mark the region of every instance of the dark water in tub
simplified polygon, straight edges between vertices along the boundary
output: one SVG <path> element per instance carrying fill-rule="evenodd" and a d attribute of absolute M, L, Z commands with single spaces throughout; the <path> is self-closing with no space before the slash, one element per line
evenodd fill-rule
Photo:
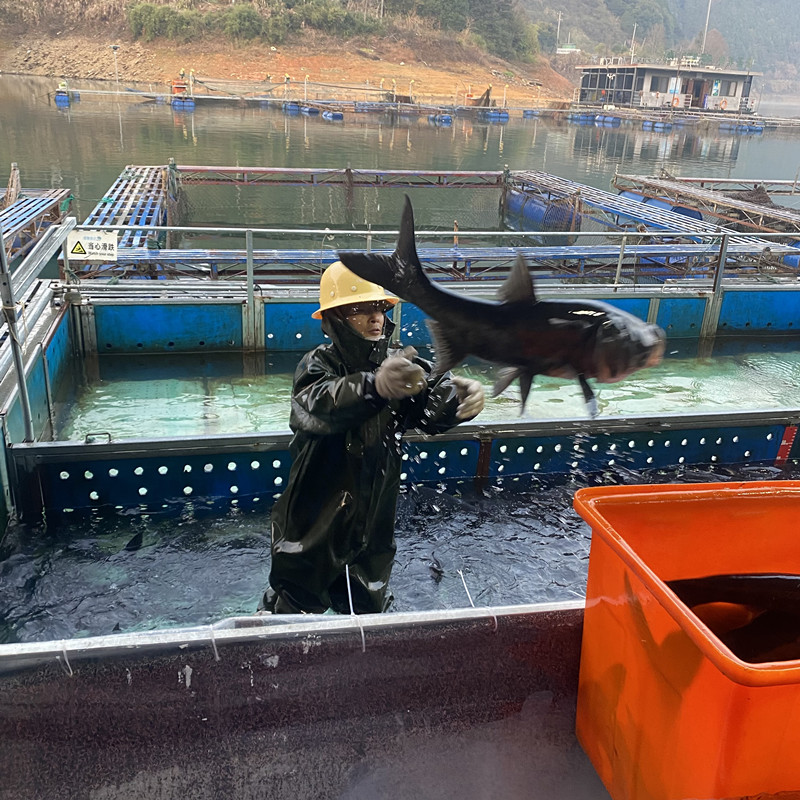
<path fill-rule="evenodd" d="M 90 518 L 59 526 L 57 530 L 12 529 L 0 567 L 0 642 L 39 641 L 216 622 L 227 616 L 253 613 L 266 584 L 269 567 L 268 513 L 236 510 L 222 514 L 197 505 L 175 517 L 132 512 Z M 413 490 L 400 496 L 396 533 L 398 549 L 391 585 L 395 600 L 391 611 L 446 609 L 580 599 L 584 596 L 590 542 L 589 529 L 572 508 L 573 493 L 588 481 L 577 475 L 568 485 L 541 486 L 522 492 L 491 489 L 481 495 L 454 496 L 426 488 Z M 749 480 L 800 477 L 770 468 L 748 467 L 735 472 L 726 469 L 643 473 L 610 471 L 597 479 L 605 483 L 696 482 L 742 479 Z"/>

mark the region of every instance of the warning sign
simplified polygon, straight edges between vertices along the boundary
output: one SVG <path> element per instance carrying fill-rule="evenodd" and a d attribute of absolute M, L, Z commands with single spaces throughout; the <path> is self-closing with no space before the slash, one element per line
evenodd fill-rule
<path fill-rule="evenodd" d="M 70 258 L 78 260 L 111 262 L 117 260 L 117 231 L 73 231 L 68 234 L 67 241 L 67 252 Z"/>

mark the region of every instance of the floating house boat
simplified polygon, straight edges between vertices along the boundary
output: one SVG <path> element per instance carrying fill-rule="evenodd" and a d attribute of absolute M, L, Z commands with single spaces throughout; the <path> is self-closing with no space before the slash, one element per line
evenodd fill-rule
<path fill-rule="evenodd" d="M 203 798 L 260 796 L 325 798 L 459 796 L 643 799 L 750 796 L 789 789 L 797 743 L 793 716 L 779 729 L 792 700 L 798 666 L 764 667 L 751 674 L 707 637 L 663 583 L 707 567 L 740 570 L 748 541 L 760 543 L 759 570 L 800 569 L 787 561 L 800 487 L 757 485 L 673 487 L 645 492 L 623 487 L 583 495 L 578 505 L 603 545 L 591 566 L 587 601 L 461 608 L 364 616 L 235 616 L 207 625 L 0 645 L 0 762 L 6 766 L 3 789 L 16 798 L 158 795 Z M 289 474 L 288 431 L 118 439 L 106 431 L 75 442 L 53 440 L 54 398 L 102 353 L 195 353 L 210 350 L 249 354 L 306 350 L 323 340 L 309 313 L 316 307 L 317 278 L 282 283 L 258 276 L 252 240 L 235 258 L 247 268 L 221 281 L 197 274 L 162 280 L 97 280 L 71 270 L 63 281 L 40 281 L 41 266 L 62 248 L 69 234 L 98 230 L 69 218 L 54 225 L 42 252 L 29 252 L 8 282 L 8 334 L 0 344 L 3 512 L 24 520 L 57 520 L 108 508 L 158 510 L 204 496 L 229 505 L 270 504 Z M 796 408 L 771 411 L 469 423 L 432 440 L 414 433 L 407 438 L 406 484 L 451 491 L 534 486 L 542 476 L 576 481 L 615 466 L 634 470 L 698 465 L 782 467 L 800 460 Z M 729 259 L 759 258 L 769 239 L 739 234 L 688 216 L 580 188 L 581 201 L 568 206 L 566 232 L 577 233 L 577 219 L 645 219 L 671 234 L 683 223 L 689 248 L 711 252 L 709 277 L 645 285 L 619 280 L 571 285 L 552 274 L 540 294 L 600 297 L 665 328 L 671 337 L 706 338 L 794 331 L 800 299 L 795 275 L 764 281 L 758 270 L 727 275 Z M 119 258 L 148 249 L 146 240 L 163 228 L 174 177 L 165 170 L 128 169 L 105 207 L 107 229 L 119 231 Z M 395 309 L 398 340 L 423 347 L 428 341 L 422 313 L 411 304 L 401 302 Z M 740 712 L 753 715 L 745 739 L 756 760 L 708 752 L 723 726 L 725 748 L 740 742 L 728 724 Z M 553 175 L 518 174 L 513 189 L 534 199 L 564 195 Z M 498 282 L 450 279 L 453 290 L 491 297 Z M 773 776 L 748 767 L 762 756 L 760 732 L 782 768 Z M 642 256 L 620 241 L 604 245 L 608 264 Z M 630 511 L 635 499 L 659 535 L 648 537 Z M 134 221 L 116 214 L 117 204 L 149 209 Z M 486 183 L 487 176 L 459 175 L 444 186 Z M 449 248 L 428 248 L 431 264 L 453 258 Z M 750 682 L 744 692 L 727 681 L 731 671 Z M 216 180 L 233 181 L 235 172 L 214 167 Z M 328 172 L 351 186 L 360 174 Z M 248 178 L 265 182 L 270 173 L 254 171 Z M 646 781 L 636 764 L 646 758 Z"/>
<path fill-rule="evenodd" d="M 583 104 L 613 105 L 619 107 L 751 113 L 753 109 L 751 95 L 753 78 L 762 75 L 757 72 L 706 67 L 700 67 L 694 59 L 674 60 L 666 64 L 642 63 L 628 64 L 619 59 L 605 59 L 603 63 L 577 66 L 582 73 L 580 87 L 576 94 L 579 102 Z"/>

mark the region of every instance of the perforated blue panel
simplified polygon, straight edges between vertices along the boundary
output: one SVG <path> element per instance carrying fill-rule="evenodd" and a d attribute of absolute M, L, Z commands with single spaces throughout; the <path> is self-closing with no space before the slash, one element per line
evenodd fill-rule
<path fill-rule="evenodd" d="M 782 425 L 775 426 L 718 428 L 660 431 L 600 434 L 591 437 L 578 435 L 497 439 L 493 441 L 490 474 L 495 477 L 525 473 L 544 474 L 596 473 L 611 467 L 642 469 L 704 464 L 735 464 L 752 462 L 773 463 L 777 455 L 784 429 Z"/>
<path fill-rule="evenodd" d="M 319 303 L 293 303 L 269 302 L 264 305 L 265 323 L 265 346 L 267 350 L 279 351 L 310 350 L 327 340 L 321 329 L 321 321 L 313 318 L 312 313 L 319 307 Z"/>
<path fill-rule="evenodd" d="M 800 329 L 800 292 L 790 291 L 783 292 L 751 291 L 729 291 L 724 294 L 719 317 L 718 332 L 745 332 L 762 331 L 766 333 L 793 331 Z"/>
<path fill-rule="evenodd" d="M 98 352 L 168 352 L 210 350 L 239 350 L 242 346 L 242 305 L 235 304 L 159 305 L 134 305 L 108 306 L 99 305 L 94 308 Z"/>
<path fill-rule="evenodd" d="M 463 440 L 434 439 L 406 442 L 401 480 L 405 484 L 452 485 L 475 481 L 502 484 L 508 480 L 529 481 L 539 476 L 583 477 L 613 469 L 641 470 L 695 465 L 776 464 L 783 439 L 787 439 L 780 456 L 787 458 L 794 429 L 781 424 L 745 425 L 644 431 L 581 434 L 500 436 L 480 442 L 473 433 Z M 92 445 L 85 445 L 85 457 L 78 451 L 73 458 L 54 457 L 46 444 L 36 446 L 36 458 L 27 462 L 39 473 L 23 485 L 38 498 L 40 491 L 48 512 L 61 513 L 101 507 L 140 508 L 155 511 L 175 503 L 269 505 L 286 486 L 290 464 L 287 446 L 259 452 L 244 443 L 233 452 L 178 455 L 166 450 L 146 456 L 148 442 L 142 442 L 143 452 L 96 456 Z M 491 432 L 483 428 L 481 436 L 490 437 Z"/>
<path fill-rule="evenodd" d="M 478 457 L 480 449 L 480 443 L 474 440 L 454 441 L 444 441 L 433 439 L 423 442 L 406 442 L 403 456 L 403 469 L 401 481 L 411 483 L 424 483 L 465 479 L 473 479 L 477 473 Z"/>
<path fill-rule="evenodd" d="M 166 503 L 223 499 L 236 504 L 260 502 L 270 506 L 275 495 L 282 491 L 288 477 L 290 462 L 288 451 L 276 450 L 262 453 L 214 454 L 179 456 L 164 454 L 136 457 L 124 456 L 78 461 L 67 464 L 50 463 L 42 467 L 42 482 L 48 507 L 58 512 L 105 506 L 128 508 L 142 506 L 156 510 Z M 87 445 L 87 456 L 91 451 L 91 445 Z"/>
<path fill-rule="evenodd" d="M 701 298 L 662 298 L 660 302 L 657 317 L 657 323 L 666 333 L 667 337 L 695 337 L 699 335 L 706 306 L 706 301 Z"/>

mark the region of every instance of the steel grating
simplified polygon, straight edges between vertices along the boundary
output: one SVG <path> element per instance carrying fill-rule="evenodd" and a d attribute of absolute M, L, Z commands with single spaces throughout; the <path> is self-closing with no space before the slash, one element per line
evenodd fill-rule
<path fill-rule="evenodd" d="M 788 208 L 767 206 L 730 197 L 712 189 L 690 185 L 677 180 L 647 176 L 624 175 L 620 174 L 614 177 L 613 183 L 617 189 L 639 192 L 643 197 L 666 200 L 674 205 L 680 205 L 713 215 L 730 223 L 765 232 L 783 231 L 800 233 L 800 211 Z"/>

